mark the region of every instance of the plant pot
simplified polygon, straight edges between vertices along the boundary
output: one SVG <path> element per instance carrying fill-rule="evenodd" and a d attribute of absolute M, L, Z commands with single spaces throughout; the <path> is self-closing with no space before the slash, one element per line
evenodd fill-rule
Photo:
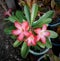
<path fill-rule="evenodd" d="M 49 29 L 50 29 L 57 32 L 58 34 L 58 37 L 54 39 L 51 39 L 52 43 L 53 48 L 52 46 L 53 53 L 57 56 L 59 56 L 60 50 L 60 31 L 58 32 L 57 29 L 60 24 L 60 18 L 57 18 L 56 21 L 55 21 L 50 24 L 49 25 Z"/>
<path fill-rule="evenodd" d="M 54 0 L 56 4 L 56 5 L 60 7 L 60 0 Z"/>
<path fill-rule="evenodd" d="M 37 60 L 40 61 L 50 61 L 50 57 L 48 56 L 42 55 L 44 56 L 42 56 Z"/>
<path fill-rule="evenodd" d="M 39 53 L 38 51 L 35 51 L 31 49 L 28 51 L 35 56 L 38 56 L 39 57 L 37 61 L 39 61 L 43 58 L 44 58 L 46 53 L 48 52 L 50 48 L 42 48 L 44 49 L 40 49 Z M 49 41 L 51 41 L 50 38 Z"/>
<path fill-rule="evenodd" d="M 49 48 L 45 48 L 44 51 L 36 52 L 30 49 L 29 52 L 34 55 L 42 55 L 48 52 Z"/>
<path fill-rule="evenodd" d="M 60 50 L 60 37 L 57 38 L 53 40 L 52 41 L 52 45 L 53 45 L 52 49 L 54 54 L 57 56 L 59 56 Z M 58 41 L 58 42 L 57 43 L 57 41 Z"/>
<path fill-rule="evenodd" d="M 37 58 L 37 61 L 40 61 L 45 55 L 43 55 L 49 51 L 49 48 L 45 48 L 43 51 L 37 52 L 30 49 L 29 52 L 35 56 L 38 56 L 36 57 Z M 37 57 L 38 57 L 38 58 Z"/>

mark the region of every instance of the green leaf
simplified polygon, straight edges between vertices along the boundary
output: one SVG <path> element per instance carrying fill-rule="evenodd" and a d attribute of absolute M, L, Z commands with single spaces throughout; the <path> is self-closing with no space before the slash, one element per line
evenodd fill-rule
<path fill-rule="evenodd" d="M 8 17 L 9 20 L 14 23 L 14 22 L 19 20 L 18 19 L 16 16 L 12 16 Z"/>
<path fill-rule="evenodd" d="M 35 47 L 34 45 L 34 50 L 40 50 L 40 46 L 36 45 Z"/>
<path fill-rule="evenodd" d="M 8 27 L 10 28 L 5 28 L 4 31 L 6 34 L 11 34 L 11 31 L 16 27 L 13 26 Z"/>
<path fill-rule="evenodd" d="M 24 7 L 24 11 L 26 18 L 30 24 L 30 13 L 29 8 L 26 4 Z"/>
<path fill-rule="evenodd" d="M 43 42 L 39 42 L 36 44 L 42 48 L 45 48 L 45 44 L 41 43 Z"/>
<path fill-rule="evenodd" d="M 48 38 L 47 37 L 46 44 L 47 49 L 48 48 L 52 48 L 52 44 L 50 39 Z"/>
<path fill-rule="evenodd" d="M 57 33 L 51 30 L 49 30 L 50 34 L 50 38 L 55 38 L 59 35 Z"/>
<path fill-rule="evenodd" d="M 14 12 L 12 12 L 12 16 L 14 16 Z"/>
<path fill-rule="evenodd" d="M 51 23 L 52 19 L 50 18 L 49 18 L 45 19 L 45 20 L 40 22 L 39 25 L 40 28 L 41 26 L 42 28 L 43 24 L 47 24 Z"/>
<path fill-rule="evenodd" d="M 12 35 L 10 36 L 14 41 L 16 38 L 16 36 Z"/>
<path fill-rule="evenodd" d="M 33 5 L 31 13 L 31 23 L 32 23 L 37 15 L 38 11 L 38 5 L 37 4 L 33 4 Z"/>
<path fill-rule="evenodd" d="M 34 28 L 38 27 L 42 27 L 44 25 L 42 24 L 47 24 L 51 23 L 52 19 L 50 18 L 46 18 L 48 19 L 45 19 L 39 22 L 38 25 L 34 26 Z"/>
<path fill-rule="evenodd" d="M 4 20 L 8 21 L 9 19 L 8 18 L 4 18 Z"/>
<path fill-rule="evenodd" d="M 43 15 L 36 21 L 31 25 L 34 26 L 34 27 L 40 23 L 42 21 L 43 21 L 48 18 L 52 18 L 52 17 L 54 13 L 54 12 L 50 10 L 50 11 L 47 12 Z"/>
<path fill-rule="evenodd" d="M 16 11 L 16 16 L 19 20 L 19 22 L 23 22 L 24 16 L 22 12 L 20 11 Z"/>
<path fill-rule="evenodd" d="M 11 30 L 9 28 L 5 28 L 7 29 L 4 29 L 4 32 L 7 34 L 11 34 Z"/>
<path fill-rule="evenodd" d="M 17 47 L 21 45 L 19 44 L 23 43 L 17 40 L 13 43 L 13 47 Z"/>
<path fill-rule="evenodd" d="M 27 58 L 26 57 L 29 51 L 29 47 L 27 46 L 26 42 L 24 42 L 21 49 L 21 55 L 23 58 Z"/>

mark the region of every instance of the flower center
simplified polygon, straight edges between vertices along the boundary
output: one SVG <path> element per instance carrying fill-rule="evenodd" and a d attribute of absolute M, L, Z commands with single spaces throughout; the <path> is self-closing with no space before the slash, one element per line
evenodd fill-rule
<path fill-rule="evenodd" d="M 40 35 L 43 35 L 45 31 L 43 29 L 40 33 Z"/>
<path fill-rule="evenodd" d="M 35 39 L 31 36 L 30 39 L 31 40 Z"/>

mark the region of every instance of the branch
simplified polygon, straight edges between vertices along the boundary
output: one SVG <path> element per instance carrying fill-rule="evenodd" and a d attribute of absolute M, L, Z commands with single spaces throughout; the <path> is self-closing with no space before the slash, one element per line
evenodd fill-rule
<path fill-rule="evenodd" d="M 4 10 L 7 11 L 7 10 L 2 1 L 0 0 L 0 3 Z"/>

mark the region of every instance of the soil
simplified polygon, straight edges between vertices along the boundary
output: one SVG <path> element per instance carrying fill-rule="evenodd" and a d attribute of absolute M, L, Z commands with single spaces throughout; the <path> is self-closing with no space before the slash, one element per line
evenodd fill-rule
<path fill-rule="evenodd" d="M 0 61 L 21 61 L 22 60 L 19 56 L 19 50 L 16 50 L 15 47 L 14 49 L 12 45 L 13 41 L 9 36 L 4 33 L 5 24 L 4 17 L 3 12 L 4 14 L 4 10 L 0 7 Z"/>

